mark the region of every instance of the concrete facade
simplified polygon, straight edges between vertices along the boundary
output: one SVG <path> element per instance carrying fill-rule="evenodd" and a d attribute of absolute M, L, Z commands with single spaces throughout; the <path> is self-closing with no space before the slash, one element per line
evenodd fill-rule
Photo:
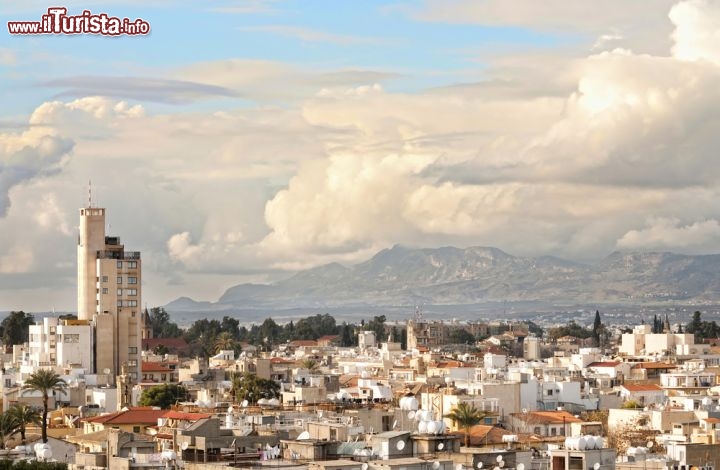
<path fill-rule="evenodd" d="M 104 373 L 106 369 L 111 377 L 116 377 L 125 365 L 131 380 L 137 380 L 140 372 L 141 328 L 142 321 L 141 298 L 141 261 L 139 252 L 130 252 L 125 250 L 118 237 L 107 236 L 105 232 L 105 208 L 87 207 L 80 209 L 80 227 L 77 252 L 78 262 L 78 320 L 92 321 L 96 329 L 96 337 L 103 340 L 95 342 L 94 371 Z"/>

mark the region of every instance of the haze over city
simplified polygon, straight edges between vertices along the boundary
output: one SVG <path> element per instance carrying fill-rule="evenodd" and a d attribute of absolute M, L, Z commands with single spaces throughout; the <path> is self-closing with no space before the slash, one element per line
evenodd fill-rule
<path fill-rule="evenodd" d="M 151 34 L 133 37 L 0 35 L 0 310 L 76 310 L 78 210 L 88 205 L 90 180 L 92 205 L 107 208 L 108 232 L 143 254 L 143 302 L 153 307 L 182 296 L 214 301 L 230 286 L 244 282 L 262 283 L 285 278 L 295 271 L 333 262 L 354 264 L 396 244 L 415 247 L 490 246 L 521 256 L 551 255 L 591 262 L 616 251 L 667 251 L 690 254 L 720 253 L 719 167 L 716 156 L 720 101 L 720 4 L 711 1 L 609 0 L 604 2 L 512 0 L 312 2 L 260 0 L 195 2 L 71 0 L 64 4 L 73 15 L 85 9 L 149 22 Z M 10 21 L 39 21 L 49 5 L 33 0 L 0 3 L 0 15 Z"/>

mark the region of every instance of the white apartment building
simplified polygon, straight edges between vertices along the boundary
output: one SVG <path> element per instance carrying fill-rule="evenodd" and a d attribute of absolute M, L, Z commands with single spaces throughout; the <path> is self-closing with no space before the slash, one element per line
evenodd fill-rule
<path fill-rule="evenodd" d="M 94 361 L 93 370 L 98 373 L 108 373 L 113 379 L 119 375 L 124 367 L 132 380 L 137 381 L 140 370 L 141 332 L 142 315 L 141 308 L 141 261 L 139 252 L 125 251 L 119 237 L 107 236 L 105 230 L 105 208 L 87 207 L 80 209 L 80 228 L 78 240 L 78 319 L 92 322 L 95 328 Z"/>
<path fill-rule="evenodd" d="M 622 335 L 622 342 L 618 352 L 630 356 L 647 356 L 672 354 L 683 355 L 694 355 L 707 354 L 709 350 L 709 345 L 695 344 L 695 339 L 693 334 L 683 333 L 651 333 L 652 330 L 650 325 L 638 325 L 633 328 L 633 333 L 627 333 Z"/>
<path fill-rule="evenodd" d="M 71 369 L 82 369 L 88 372 L 92 371 L 94 366 L 93 347 L 94 333 L 92 325 L 86 320 L 64 320 L 54 317 L 48 317 L 29 327 L 28 349 L 22 361 L 24 366 L 28 366 L 32 371 L 40 367 L 61 367 Z"/>

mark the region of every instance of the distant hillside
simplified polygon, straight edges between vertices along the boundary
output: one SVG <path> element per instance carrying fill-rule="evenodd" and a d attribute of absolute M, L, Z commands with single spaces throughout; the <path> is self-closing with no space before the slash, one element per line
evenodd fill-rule
<path fill-rule="evenodd" d="M 540 302 L 601 303 L 716 302 L 720 301 L 720 255 L 702 255 L 694 256 L 669 253 L 613 253 L 596 264 L 581 264 L 553 257 L 516 257 L 497 249 L 488 247 L 417 249 L 395 246 L 378 253 L 370 260 L 348 267 L 335 263 L 299 272 L 288 279 L 267 285 L 243 284 L 229 288 L 216 302 L 196 302 L 188 298 L 177 299 L 166 306 L 169 311 L 188 311 L 238 309 L 265 309 L 418 305 L 424 303 L 435 305 L 457 305 L 490 302 Z"/>

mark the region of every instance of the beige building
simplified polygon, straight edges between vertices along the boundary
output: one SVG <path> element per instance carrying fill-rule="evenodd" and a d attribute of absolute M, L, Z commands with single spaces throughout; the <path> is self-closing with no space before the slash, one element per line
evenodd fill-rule
<path fill-rule="evenodd" d="M 120 373 L 122 366 L 126 367 L 131 380 L 137 381 L 139 377 L 142 315 L 141 306 L 141 261 L 139 252 L 125 251 L 119 237 L 107 236 L 105 232 L 105 208 L 87 207 L 80 209 L 80 228 L 78 240 L 78 319 L 92 321 L 95 327 L 95 340 L 94 368 L 96 373 L 107 373 L 114 378 Z"/>

